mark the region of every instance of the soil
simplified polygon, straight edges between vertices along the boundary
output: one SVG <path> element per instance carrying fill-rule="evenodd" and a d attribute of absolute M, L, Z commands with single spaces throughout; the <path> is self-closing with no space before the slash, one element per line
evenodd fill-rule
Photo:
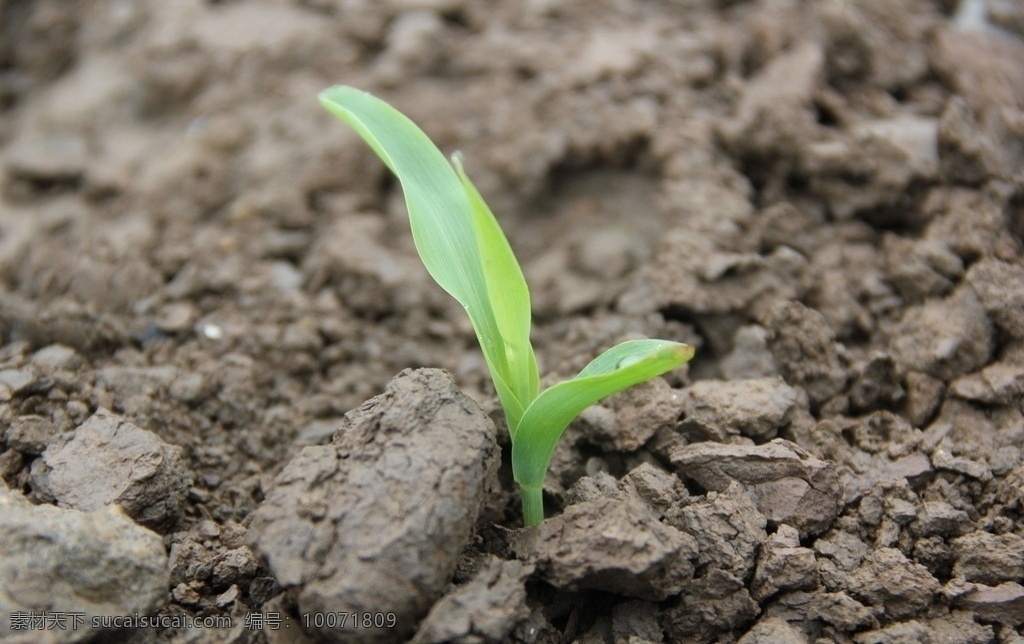
<path fill-rule="evenodd" d="M 6 641 L 279 642 L 1021 642 L 1024 607 L 1024 13 L 1019 2 L 935 0 L 297 0 L 160 2 L 0 0 L 0 506 L 0 637 Z M 546 384 L 570 376 L 614 342 L 647 335 L 696 344 L 692 364 L 591 407 L 568 428 L 545 486 L 549 519 L 523 531 L 504 421 L 471 329 L 460 307 L 431 282 L 415 256 L 398 185 L 355 134 L 320 110 L 315 94 L 337 82 L 371 90 L 416 120 L 445 151 L 460 150 L 522 261 L 534 300 L 534 340 Z"/>

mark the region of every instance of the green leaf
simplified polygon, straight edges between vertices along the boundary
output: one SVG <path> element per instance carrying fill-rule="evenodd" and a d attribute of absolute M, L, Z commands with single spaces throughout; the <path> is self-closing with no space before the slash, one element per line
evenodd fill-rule
<path fill-rule="evenodd" d="M 512 461 L 514 477 L 521 487 L 537 490 L 542 487 L 556 444 L 569 423 L 587 407 L 612 394 L 669 371 L 691 359 L 695 349 L 689 345 L 669 341 L 648 339 L 624 342 L 606 351 L 592 361 L 574 378 L 557 384 L 542 392 L 527 409 L 512 437 Z"/>
<path fill-rule="evenodd" d="M 523 273 L 505 236 L 492 212 L 464 171 L 460 154 L 456 153 L 453 157 L 454 166 L 466 192 L 474 215 L 474 227 L 481 252 L 483 271 L 495 319 L 503 339 L 511 384 L 518 400 L 527 405 L 539 394 L 539 375 L 534 352 L 529 340 L 531 323 L 531 305 L 529 292 Z"/>
<path fill-rule="evenodd" d="M 338 86 L 323 91 L 318 98 L 323 106 L 354 129 L 399 179 L 404 193 L 415 245 L 425 266 L 434 280 L 464 306 L 471 320 L 511 428 L 519 424 L 525 409 L 537 395 L 538 377 L 535 357 L 530 341 L 530 299 L 525 280 L 499 224 L 456 160 L 457 172 L 420 128 L 385 102 L 355 88 Z"/>

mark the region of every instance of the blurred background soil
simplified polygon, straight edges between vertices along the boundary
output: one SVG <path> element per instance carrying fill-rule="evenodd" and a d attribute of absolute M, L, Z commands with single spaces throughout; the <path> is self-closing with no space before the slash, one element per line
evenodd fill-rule
<path fill-rule="evenodd" d="M 626 591 L 542 564 L 513 578 L 523 610 L 463 641 L 1017 642 L 1024 619 L 1024 406 L 1024 5 L 1013 1 L 889 0 L 270 0 L 258 1 L 0 0 L 0 477 L 31 504 L 91 511 L 116 501 L 133 521 L 159 533 L 168 561 L 144 604 L 113 603 L 106 610 L 234 617 L 231 629 L 162 628 L 125 635 L 149 641 L 286 641 L 273 630 L 243 627 L 242 617 L 283 599 L 279 583 L 244 538 L 251 516 L 300 447 L 328 443 L 341 420 L 406 368 L 441 367 L 505 429 L 482 358 L 462 309 L 430 281 L 414 252 L 399 187 L 357 136 L 318 107 L 316 93 L 335 83 L 376 93 L 416 121 L 446 153 L 457 150 L 509 236 L 532 288 L 537 355 L 549 379 L 569 377 L 603 349 L 629 337 L 663 337 L 698 345 L 692 365 L 589 410 L 568 430 L 549 479 L 549 515 L 604 501 L 649 475 L 676 491 L 644 496 L 656 517 L 637 530 L 676 530 L 696 538 L 686 590 L 658 578 Z M 520 513 L 506 463 L 476 526 L 475 548 L 497 554 Z M 812 464 L 783 476 L 821 483 L 822 498 L 787 515 L 765 486 L 794 460 Z M 747 513 L 733 531 L 701 521 L 725 512 Z M 735 553 L 715 551 L 701 535 L 740 542 Z M 421 641 L 458 639 L 435 623 Z M 741 473 L 754 461 L 770 463 L 761 479 Z M 4 578 L 8 598 L 18 595 L 17 575 Z"/>

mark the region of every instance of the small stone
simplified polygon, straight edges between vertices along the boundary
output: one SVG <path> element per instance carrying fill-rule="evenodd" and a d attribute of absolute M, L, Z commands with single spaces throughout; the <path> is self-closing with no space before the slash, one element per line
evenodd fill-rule
<path fill-rule="evenodd" d="M 71 347 L 59 344 L 52 344 L 38 350 L 31 358 L 33 364 L 44 370 L 60 370 L 75 371 L 79 369 L 83 366 L 85 361 L 83 357 Z"/>
<path fill-rule="evenodd" d="M 616 604 L 612 609 L 611 632 L 612 638 L 617 642 L 627 642 L 631 644 L 643 642 L 663 642 L 663 636 L 659 621 L 659 607 L 656 603 L 634 600 Z"/>
<path fill-rule="evenodd" d="M 911 239 L 896 235 L 886 235 L 883 240 L 887 278 L 906 302 L 917 304 L 930 297 L 941 297 L 953 289 L 954 281 L 961 277 L 964 269 L 961 259 L 939 240 L 931 240 Z"/>
<path fill-rule="evenodd" d="M 829 527 L 841 508 L 843 491 L 835 464 L 817 459 L 792 442 L 776 439 L 767 444 L 754 446 L 701 443 L 676 447 L 670 452 L 670 459 L 681 475 L 695 480 L 708 490 L 724 491 L 733 480 L 742 484 L 761 512 L 770 520 L 795 526 L 804 534 L 819 534 Z"/>
<path fill-rule="evenodd" d="M 64 506 L 90 511 L 115 502 L 142 525 L 158 527 L 170 525 L 177 521 L 190 483 L 180 447 L 169 445 L 154 434 L 139 428 L 122 417 L 101 409 L 70 434 L 49 445 L 32 467 L 32 481 L 37 490 L 55 499 Z"/>
<path fill-rule="evenodd" d="M 924 373 L 912 371 L 906 374 L 907 392 L 906 412 L 909 420 L 916 427 L 924 427 L 937 411 L 942 400 L 945 389 L 943 382 Z"/>
<path fill-rule="evenodd" d="M 49 419 L 39 416 L 17 416 L 12 420 L 3 437 L 8 446 L 27 454 L 40 454 L 44 451 L 51 440 L 57 434 L 57 428 Z"/>
<path fill-rule="evenodd" d="M 192 535 L 178 533 L 173 536 L 169 554 L 169 562 L 168 566 L 171 577 L 171 583 L 204 583 L 210 579 L 216 558 L 215 553 L 201 543 L 194 540 Z"/>
<path fill-rule="evenodd" d="M 1024 265 L 1005 262 L 990 258 L 985 258 L 973 265 L 967 273 L 966 282 L 970 284 L 984 308 L 998 327 L 1011 337 L 1017 339 L 1024 339 L 1024 289 L 1019 285 L 1024 284 Z"/>
<path fill-rule="evenodd" d="M 783 596 L 778 602 L 795 605 L 798 609 L 803 608 L 800 615 L 810 619 L 819 620 L 844 631 L 855 631 L 877 625 L 875 611 L 849 596 L 846 592 L 816 592 L 812 593 L 796 592 Z"/>
<path fill-rule="evenodd" d="M 1006 405 L 1024 397 L 1024 366 L 1004 363 L 995 363 L 989 365 L 977 372 L 963 376 L 955 380 L 950 384 L 949 393 L 960 398 L 988 405 Z"/>
<path fill-rule="evenodd" d="M 6 369 L 0 370 L 0 386 L 7 388 L 14 396 L 25 394 L 37 383 L 38 375 L 32 369 L 23 368 L 21 369 Z"/>
<path fill-rule="evenodd" d="M 881 548 L 871 552 L 861 567 L 852 573 L 847 582 L 853 595 L 865 601 L 870 605 L 876 605 L 884 608 L 889 617 L 896 619 L 904 619 L 923 611 L 931 603 L 933 596 L 941 590 L 938 581 L 922 566 L 908 560 L 899 550 L 892 548 Z"/>
<path fill-rule="evenodd" d="M 214 586 L 222 587 L 229 584 L 246 583 L 254 576 L 258 569 L 258 563 L 254 555 L 249 548 L 243 546 L 218 554 L 218 561 L 213 565 L 212 582 Z"/>
<path fill-rule="evenodd" d="M 870 551 L 869 547 L 855 535 L 845 531 L 833 530 L 823 537 L 816 540 L 813 545 L 813 549 L 821 557 L 835 561 L 842 571 L 851 571 L 857 568 L 866 558 Z"/>
<path fill-rule="evenodd" d="M 167 556 L 160 536 L 136 524 L 116 507 L 106 507 L 87 513 L 45 505 L 33 505 L 20 494 L 10 491 L 0 482 L 0 587 L 8 591 L 0 594 L 0 615 L 10 616 L 14 612 L 37 613 L 80 613 L 88 625 L 94 618 L 153 614 L 166 602 L 168 585 Z M 0 640 L 18 641 L 19 634 L 11 631 L 11 619 L 1 619 Z M 25 641 L 45 641 L 41 637 Z"/>
<path fill-rule="evenodd" d="M 677 604 L 665 610 L 661 620 L 667 636 L 665 641 L 676 642 L 698 641 L 702 642 L 719 641 L 716 635 L 730 631 L 738 625 L 751 622 L 758 615 L 759 607 L 740 580 L 732 577 L 722 570 L 710 572 L 690 585 Z"/>
<path fill-rule="evenodd" d="M 172 589 L 171 595 L 174 601 L 186 606 L 196 606 L 201 603 L 202 597 L 196 589 L 189 585 L 184 583 L 180 583 Z"/>
<path fill-rule="evenodd" d="M 140 367 L 116 365 L 102 368 L 97 371 L 97 381 L 114 392 L 121 400 L 137 396 L 145 396 L 149 397 L 158 395 L 169 390 L 172 386 L 182 375 L 179 370 L 172 366 L 167 365 Z"/>
<path fill-rule="evenodd" d="M 968 581 L 982 583 L 990 586 L 1009 581 L 1017 581 L 1024 577 L 1024 538 L 1012 533 L 997 535 L 982 531 L 975 531 L 952 540 L 953 551 L 956 557 L 953 569 L 953 576 L 962 577 Z"/>
<path fill-rule="evenodd" d="M 224 608 L 230 606 L 236 602 L 240 594 L 240 591 L 237 585 L 232 585 L 224 592 L 216 596 L 215 601 L 215 605 L 221 608 Z"/>
<path fill-rule="evenodd" d="M 911 532 L 917 536 L 921 537 L 933 535 L 954 536 L 962 534 L 969 529 L 971 523 L 968 513 L 953 507 L 948 503 L 940 501 L 929 501 L 923 503 L 917 519 L 909 525 Z"/>
<path fill-rule="evenodd" d="M 904 499 L 888 497 L 886 500 L 886 515 L 900 525 L 906 525 L 915 519 L 918 514 L 918 507 L 913 503 Z"/>
<path fill-rule="evenodd" d="M 970 372 L 987 363 L 994 345 L 993 329 L 986 312 L 972 289 L 962 286 L 945 299 L 928 301 L 922 305 L 908 309 L 892 334 L 890 344 L 892 354 L 903 369 L 930 373 L 946 381 Z"/>
<path fill-rule="evenodd" d="M 858 369 L 858 374 L 851 385 L 849 395 L 851 408 L 858 411 L 871 411 L 887 405 L 891 405 L 902 399 L 905 395 L 897 377 L 895 365 L 891 358 L 887 356 L 876 356 Z"/>
<path fill-rule="evenodd" d="M 817 566 L 814 551 L 800 546 L 799 532 L 791 526 L 781 525 L 777 530 L 763 545 L 759 555 L 752 583 L 752 595 L 755 600 L 762 601 L 781 591 L 790 590 L 809 590 L 818 586 Z"/>
<path fill-rule="evenodd" d="M 688 492 L 679 477 L 649 463 L 643 463 L 626 474 L 620 482 L 620 488 L 628 493 L 634 494 L 645 502 L 657 512 L 663 513 L 670 507 L 674 505 L 681 505 L 689 496 Z"/>
<path fill-rule="evenodd" d="M 737 641 L 737 644 L 805 644 L 809 641 L 801 632 L 782 619 L 775 617 L 769 617 L 759 621 Z"/>
<path fill-rule="evenodd" d="M 692 537 L 660 522 L 647 506 L 638 500 L 604 498 L 569 506 L 563 513 L 521 533 L 512 545 L 519 556 L 537 566 L 545 581 L 558 588 L 605 590 L 643 599 L 658 601 L 680 592 L 692 579 L 693 569 L 691 560 L 697 554 L 697 544 Z"/>
<path fill-rule="evenodd" d="M 730 588 L 734 580 L 746 579 L 755 567 L 757 552 L 767 537 L 765 530 L 767 521 L 738 483 L 732 483 L 723 493 L 710 493 L 705 499 L 701 499 L 670 512 L 666 518 L 666 522 L 694 538 L 698 547 L 697 566 L 707 571 L 721 571 L 726 575 L 721 579 L 725 585 L 712 588 L 709 581 L 705 582 L 704 590 L 713 594 L 734 592 L 737 588 Z"/>
<path fill-rule="evenodd" d="M 845 387 L 849 378 L 842 350 L 835 338 L 835 333 L 822 313 L 794 301 L 787 301 L 772 308 L 766 316 L 763 323 L 769 332 L 768 339 L 769 347 L 787 382 L 803 388 L 814 405 L 819 405 L 839 394 Z"/>
<path fill-rule="evenodd" d="M 928 456 L 920 452 L 914 452 L 893 461 L 877 463 L 874 468 L 856 477 L 850 476 L 844 480 L 845 486 L 845 503 L 851 503 L 862 497 L 874 486 L 880 483 L 896 481 L 918 481 L 934 472 L 934 468 Z"/>
<path fill-rule="evenodd" d="M 726 380 L 734 380 L 760 378 L 778 375 L 778 367 L 768 347 L 766 329 L 759 325 L 748 325 L 739 328 L 733 338 L 733 350 L 721 360 L 722 377 Z"/>
<path fill-rule="evenodd" d="M 606 472 L 596 472 L 595 474 L 582 477 L 565 493 L 565 502 L 567 506 L 596 500 L 604 498 L 622 498 L 617 479 Z"/>
<path fill-rule="evenodd" d="M 1006 582 L 995 587 L 978 586 L 976 590 L 966 593 L 959 598 L 956 604 L 972 611 L 978 617 L 987 621 L 994 621 L 1004 624 L 1014 626 L 1024 623 L 1024 586 L 1016 582 Z"/>
<path fill-rule="evenodd" d="M 676 426 L 679 415 L 680 395 L 678 391 L 670 387 L 665 380 L 659 378 L 634 386 L 607 399 L 603 404 L 590 407 L 581 415 L 583 433 L 590 442 L 607 451 L 634 451 L 645 445 L 658 430 L 671 430 Z"/>
<path fill-rule="evenodd" d="M 262 606 L 281 593 L 282 589 L 277 580 L 272 577 L 257 577 L 252 580 L 249 586 L 248 594 L 254 605 L 258 606 Z"/>
<path fill-rule="evenodd" d="M 931 456 L 931 460 L 933 465 L 936 469 L 947 470 L 959 473 L 984 482 L 991 480 L 992 476 L 991 470 L 987 464 L 963 457 L 955 456 L 946 449 L 939 448 L 934 451 Z"/>
<path fill-rule="evenodd" d="M 3 159 L 7 170 L 14 178 L 36 182 L 48 182 L 65 183 L 77 180 L 84 172 L 89 156 L 84 138 L 79 134 L 68 131 L 48 131 L 44 134 L 18 137 L 8 146 Z"/>
<path fill-rule="evenodd" d="M 681 392 L 680 408 L 682 412 L 680 432 L 694 440 L 709 440 L 724 441 L 739 435 L 762 441 L 776 437 L 780 429 L 788 425 L 800 397 L 797 391 L 788 385 L 779 377 L 732 381 L 719 381 L 703 380 L 693 383 Z"/>
<path fill-rule="evenodd" d="M 482 641 L 493 642 L 506 641 L 512 630 L 530 615 L 526 600 L 525 581 L 533 571 L 533 567 L 518 561 L 502 561 L 492 557 L 486 560 L 477 574 L 465 584 L 458 587 L 435 604 L 421 624 L 412 644 L 438 644 L 457 641 Z"/>
<path fill-rule="evenodd" d="M 157 328 L 166 333 L 181 333 L 191 329 L 200 315 L 199 309 L 192 302 L 174 302 L 163 305 L 157 312 L 154 322 Z"/>
<path fill-rule="evenodd" d="M 853 424 L 852 429 L 853 438 L 858 448 L 872 454 L 883 453 L 893 458 L 907 454 L 919 447 L 921 440 L 921 432 L 915 429 L 902 417 L 887 411 L 873 411 Z"/>

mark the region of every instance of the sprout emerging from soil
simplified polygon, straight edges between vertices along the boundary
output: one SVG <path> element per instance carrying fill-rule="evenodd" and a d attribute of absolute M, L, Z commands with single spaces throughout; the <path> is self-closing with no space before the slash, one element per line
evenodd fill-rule
<path fill-rule="evenodd" d="M 424 264 L 433 279 L 467 309 L 506 417 L 511 436 L 513 473 L 521 489 L 525 525 L 535 525 L 544 519 L 542 488 L 555 446 L 570 422 L 588 406 L 614 393 L 664 373 L 691 359 L 694 347 L 671 341 L 649 339 L 626 341 L 597 356 L 577 376 L 540 392 L 538 367 L 530 340 L 531 312 L 529 294 L 523 273 L 498 222 L 464 171 L 459 154 L 453 156 L 451 165 L 427 136 L 411 120 L 381 100 L 355 88 L 338 86 L 323 91 L 319 96 L 320 104 L 355 130 L 398 178 L 403 188 L 415 245 Z"/>

